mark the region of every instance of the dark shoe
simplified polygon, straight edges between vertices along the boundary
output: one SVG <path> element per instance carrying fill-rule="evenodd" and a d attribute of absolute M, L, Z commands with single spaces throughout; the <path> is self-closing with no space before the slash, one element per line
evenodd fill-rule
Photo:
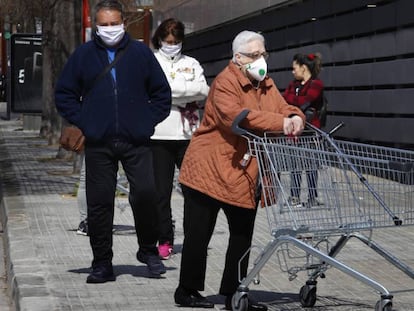
<path fill-rule="evenodd" d="M 214 308 L 214 304 L 201 295 L 197 290 L 187 290 L 180 286 L 176 289 L 174 296 L 175 302 L 175 303 L 181 307 L 202 308 Z"/>
<path fill-rule="evenodd" d="M 114 274 L 113 275 L 113 270 L 112 266 L 104 265 L 96 265 L 93 269 L 91 273 L 87 278 L 87 283 L 104 283 L 110 281 L 115 281 L 116 278 Z"/>
<path fill-rule="evenodd" d="M 249 298 L 248 299 L 248 311 L 267 311 L 268 309 L 266 305 L 259 303 Z M 228 310 L 232 310 L 232 296 L 226 296 L 225 303 L 225 309 Z"/>
<path fill-rule="evenodd" d="M 164 265 L 161 261 L 158 255 L 159 254 L 146 254 L 141 251 L 137 251 L 137 260 L 143 263 L 147 264 L 148 269 L 150 273 L 154 276 L 159 276 L 166 273 L 166 269 Z"/>

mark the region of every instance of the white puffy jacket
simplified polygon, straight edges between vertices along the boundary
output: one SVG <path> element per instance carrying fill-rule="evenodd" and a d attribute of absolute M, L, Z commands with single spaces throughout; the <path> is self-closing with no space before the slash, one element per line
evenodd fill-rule
<path fill-rule="evenodd" d="M 156 50 L 154 54 L 161 66 L 169 82 L 172 93 L 172 103 L 170 115 L 163 121 L 156 126 L 154 135 L 150 139 L 163 140 L 189 140 L 194 130 L 190 125 L 187 119 L 182 118 L 179 107 L 186 107 L 186 104 L 196 101 L 201 105 L 207 96 L 209 89 L 201 66 L 196 59 L 182 54 L 177 55 L 173 58 L 166 56 L 162 51 Z M 199 119 L 195 127 L 198 127 L 200 121 Z M 198 110 L 197 114 L 200 120 L 200 114 Z"/>

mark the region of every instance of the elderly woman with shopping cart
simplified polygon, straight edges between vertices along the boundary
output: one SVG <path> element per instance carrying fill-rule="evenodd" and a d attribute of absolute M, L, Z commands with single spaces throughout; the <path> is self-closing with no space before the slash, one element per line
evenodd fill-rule
<path fill-rule="evenodd" d="M 268 131 L 282 131 L 287 135 L 300 135 L 304 127 L 305 117 L 299 108 L 287 104 L 281 95 L 272 79 L 267 76 L 267 54 L 263 35 L 249 31 L 242 31 L 233 40 L 233 57 L 226 68 L 217 76 L 212 85 L 206 103 L 204 116 L 199 129 L 195 132 L 185 155 L 179 176 L 184 196 L 184 236 L 179 283 L 174 296 L 176 304 L 185 307 L 213 308 L 214 304 L 200 294 L 204 287 L 207 259 L 207 251 L 219 211 L 222 210 L 226 216 L 229 228 L 229 240 L 219 294 L 226 296 L 225 305 L 227 310 L 232 310 L 232 298 L 239 284 L 239 261 L 250 247 L 252 239 L 258 201 L 258 166 L 255 158 L 249 156 L 247 140 L 232 132 L 232 123 L 242 111 L 249 111 L 240 125 L 258 134 Z M 240 278 L 245 277 L 248 267 L 248 255 L 240 262 Z M 267 310 L 266 306 L 249 299 L 248 310 Z"/>

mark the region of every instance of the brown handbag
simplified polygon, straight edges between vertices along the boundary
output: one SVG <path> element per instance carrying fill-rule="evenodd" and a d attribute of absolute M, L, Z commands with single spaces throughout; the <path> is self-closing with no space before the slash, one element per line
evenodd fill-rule
<path fill-rule="evenodd" d="M 78 128 L 74 126 L 66 126 L 64 127 L 63 127 L 59 141 L 60 145 L 66 150 L 75 152 L 80 153 L 83 151 L 84 147 L 85 138 L 81 130 Z"/>

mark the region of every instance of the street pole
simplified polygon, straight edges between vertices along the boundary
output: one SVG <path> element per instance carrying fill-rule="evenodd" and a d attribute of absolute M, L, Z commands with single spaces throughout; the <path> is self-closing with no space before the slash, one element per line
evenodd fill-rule
<path fill-rule="evenodd" d="M 4 32 L 3 30 L 4 38 L 4 42 L 6 46 L 6 51 L 5 55 L 6 61 L 6 68 L 7 66 L 6 73 L 6 81 L 5 79 L 6 87 L 6 102 L 7 100 L 6 109 L 6 115 L 5 119 L 10 121 L 11 117 L 11 105 L 10 96 L 11 88 L 10 77 L 11 73 L 10 66 L 10 40 L 11 34 L 10 19 L 9 15 L 6 15 L 4 19 Z"/>

